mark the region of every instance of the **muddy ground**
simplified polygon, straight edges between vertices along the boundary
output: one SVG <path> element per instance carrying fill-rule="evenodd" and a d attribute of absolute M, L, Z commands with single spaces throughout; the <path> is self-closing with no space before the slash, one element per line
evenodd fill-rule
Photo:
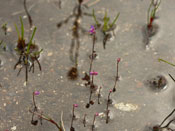
<path fill-rule="evenodd" d="M 69 53 L 71 42 L 72 34 L 71 30 L 74 18 L 69 21 L 69 22 L 58 29 L 56 24 L 70 15 L 73 9 L 77 4 L 76 0 L 62 0 L 61 9 L 59 8 L 57 0 L 27 0 L 27 6 L 30 14 L 33 20 L 33 24 L 37 27 L 35 38 L 35 42 L 44 50 L 41 55 L 40 62 L 43 67 L 41 72 L 36 64 L 35 73 L 29 73 L 29 80 L 27 85 L 25 85 L 25 72 L 23 69 L 17 78 L 17 70 L 12 69 L 19 58 L 14 49 L 18 39 L 14 24 L 15 23 L 20 27 L 19 17 L 23 17 L 26 39 L 29 32 L 29 23 L 23 5 L 23 0 L 0 0 L 0 25 L 7 23 L 7 35 L 5 36 L 2 28 L 0 31 L 0 40 L 3 40 L 7 47 L 7 51 L 0 50 L 0 58 L 1 62 L 0 71 L 0 131 L 54 131 L 59 130 L 53 125 L 47 121 L 43 121 L 43 125 L 38 124 L 37 126 L 31 125 L 31 113 L 28 111 L 32 104 L 32 92 L 36 90 L 40 91 L 40 95 L 36 97 L 36 103 L 43 112 L 59 123 L 61 112 L 63 112 L 63 120 L 66 131 L 70 130 L 72 110 L 72 104 L 78 104 L 79 106 L 75 111 L 77 119 L 74 123 L 74 127 L 76 131 L 87 131 L 91 130 L 93 115 L 98 111 L 100 115 L 96 120 L 96 130 L 101 131 L 150 131 L 149 126 L 160 124 L 165 117 L 173 110 L 175 106 L 174 83 L 168 74 L 175 76 L 173 67 L 165 63 L 158 61 L 159 57 L 173 63 L 175 59 L 174 55 L 175 51 L 174 37 L 175 33 L 174 15 L 175 9 L 175 0 L 170 0 L 162 1 L 157 14 L 158 18 L 155 22 L 159 28 L 157 33 L 150 41 L 149 46 L 145 45 L 144 40 L 143 29 L 146 24 L 147 15 L 147 11 L 150 1 L 148 0 L 100 0 L 95 3 L 91 0 L 85 2 L 89 5 L 89 9 L 83 8 L 83 11 L 92 14 L 92 9 L 95 9 L 96 14 L 99 18 L 103 18 L 106 9 L 109 16 L 113 19 L 119 11 L 120 14 L 115 31 L 115 36 L 108 42 L 104 51 L 102 41 L 104 35 L 97 33 L 97 41 L 95 47 L 98 56 L 93 65 L 93 69 L 99 73 L 94 79 L 94 83 L 102 87 L 101 92 L 102 96 L 100 105 L 97 104 L 97 93 L 93 94 L 92 98 L 96 103 L 88 109 L 85 107 L 89 97 L 89 88 L 85 87 L 84 82 L 80 79 L 84 76 L 84 72 L 88 72 L 89 68 L 91 50 L 92 44 L 92 37 L 88 35 L 80 33 L 80 45 L 78 63 L 78 68 L 79 76 L 77 80 L 73 81 L 68 79 L 67 73 L 73 65 L 72 61 L 69 59 L 70 55 Z M 122 58 L 119 67 L 119 72 L 120 80 L 117 84 L 116 92 L 111 94 L 113 102 L 110 106 L 110 120 L 108 124 L 104 123 L 106 118 L 103 114 L 106 108 L 106 102 L 109 90 L 113 88 L 115 79 L 116 69 L 116 58 Z M 147 81 L 158 75 L 163 75 L 167 81 L 167 85 L 166 89 L 157 91 L 151 89 Z M 91 25 L 95 23 L 92 17 L 88 16 L 83 16 L 81 25 L 87 32 Z M 87 114 L 87 127 L 84 127 L 82 122 L 84 114 Z"/>

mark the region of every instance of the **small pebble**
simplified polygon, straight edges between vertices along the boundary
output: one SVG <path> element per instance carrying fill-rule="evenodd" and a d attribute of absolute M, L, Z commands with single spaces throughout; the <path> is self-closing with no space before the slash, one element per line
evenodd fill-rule
<path fill-rule="evenodd" d="M 52 56 L 53 54 L 54 53 L 50 52 L 46 55 L 48 56 Z"/>
<path fill-rule="evenodd" d="M 16 129 L 16 126 L 14 126 L 10 129 L 13 131 L 17 130 Z"/>

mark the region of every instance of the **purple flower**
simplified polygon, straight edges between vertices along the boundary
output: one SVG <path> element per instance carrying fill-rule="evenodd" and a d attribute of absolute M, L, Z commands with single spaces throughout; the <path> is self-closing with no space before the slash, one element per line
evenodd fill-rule
<path fill-rule="evenodd" d="M 90 71 L 90 75 L 98 75 L 98 72 L 93 72 L 95 71 L 91 72 Z"/>
<path fill-rule="evenodd" d="M 39 91 L 35 91 L 34 94 L 35 95 L 39 95 L 41 93 Z"/>
<path fill-rule="evenodd" d="M 78 107 L 78 104 L 73 104 L 74 107 Z"/>
<path fill-rule="evenodd" d="M 90 34 L 95 34 L 96 32 L 95 33 L 95 28 L 92 24 L 91 27 L 89 31 Z"/>

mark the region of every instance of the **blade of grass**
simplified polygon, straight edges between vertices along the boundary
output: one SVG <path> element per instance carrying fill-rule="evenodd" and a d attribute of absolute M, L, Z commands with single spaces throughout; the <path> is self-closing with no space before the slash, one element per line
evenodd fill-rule
<path fill-rule="evenodd" d="M 94 8 L 93 11 L 93 17 L 98 27 L 99 23 L 96 18 Z"/>
<path fill-rule="evenodd" d="M 16 24 L 13 25 L 15 26 L 18 36 L 19 39 L 20 37 L 20 33 L 18 28 Z"/>
<path fill-rule="evenodd" d="M 159 58 L 158 61 L 160 62 L 161 61 L 173 66 L 175 66 L 175 64 L 173 64 L 165 60 Z"/>
<path fill-rule="evenodd" d="M 119 12 L 112 23 L 112 24 L 109 25 L 111 29 L 113 26 L 116 22 L 117 21 L 120 14 L 120 12 Z"/>
<path fill-rule="evenodd" d="M 104 22 L 103 29 L 104 33 L 108 28 L 108 23 L 110 19 L 107 17 L 107 11 L 105 11 Z"/>
<path fill-rule="evenodd" d="M 33 38 L 35 34 L 37 28 L 35 27 L 32 34 L 30 41 L 27 47 L 27 53 L 29 53 L 30 47 L 32 43 Z"/>
<path fill-rule="evenodd" d="M 148 12 L 147 20 L 147 24 L 149 24 L 150 16 L 150 10 L 153 3 L 153 0 L 152 0 L 148 9 L 147 14 Z"/>
<path fill-rule="evenodd" d="M 21 38 L 23 41 L 24 35 L 24 27 L 22 18 L 20 16 L 21 28 Z"/>
<path fill-rule="evenodd" d="M 42 49 L 39 51 L 35 52 L 36 57 L 37 56 L 44 50 Z"/>

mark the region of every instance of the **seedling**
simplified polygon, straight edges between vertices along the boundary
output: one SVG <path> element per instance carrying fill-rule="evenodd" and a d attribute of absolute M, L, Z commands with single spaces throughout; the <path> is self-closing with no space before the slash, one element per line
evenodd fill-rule
<path fill-rule="evenodd" d="M 41 72 L 41 66 L 39 60 L 38 60 L 42 51 L 43 51 L 43 49 L 39 50 L 38 46 L 33 41 L 34 36 L 37 28 L 35 27 L 33 31 L 32 35 L 29 42 L 27 44 L 24 37 L 24 28 L 22 19 L 20 16 L 21 28 L 21 35 L 20 35 L 17 25 L 15 25 L 17 33 L 18 33 L 18 40 L 17 45 L 15 49 L 15 51 L 19 54 L 19 58 L 17 63 L 15 64 L 14 68 L 15 70 L 18 65 L 20 65 L 21 66 L 17 75 L 17 77 L 20 73 L 23 67 L 24 66 L 25 66 L 26 72 L 26 83 L 28 80 L 28 72 L 30 72 L 33 67 L 32 73 L 33 72 L 34 74 L 34 65 L 35 61 L 36 61 L 39 67 L 39 68 Z"/>
<path fill-rule="evenodd" d="M 2 50 L 5 51 L 6 51 L 6 45 L 3 41 L 2 39 L 0 42 L 0 48 L 4 49 Z"/>
<path fill-rule="evenodd" d="M 34 115 L 38 116 L 39 119 L 42 126 L 42 121 L 43 119 L 53 124 L 57 127 L 58 131 L 65 131 L 64 126 L 62 120 L 62 114 L 61 117 L 61 121 L 59 126 L 54 120 L 49 117 L 45 115 L 44 115 L 42 111 L 39 111 L 39 110 L 36 104 L 35 100 L 35 96 L 39 95 L 41 93 L 38 91 L 34 91 L 33 94 L 33 103 L 34 107 L 33 110 L 29 109 L 29 112 L 32 113 L 32 117 L 31 124 L 36 126 L 38 124 L 38 120 L 34 120 Z"/>
<path fill-rule="evenodd" d="M 116 90 L 116 84 L 119 79 L 118 71 L 119 69 L 119 63 L 121 59 L 119 57 L 117 60 L 117 69 L 116 74 L 115 83 L 113 88 L 113 92 L 117 91 Z"/>
<path fill-rule="evenodd" d="M 116 23 L 120 14 L 119 12 L 115 18 L 112 23 L 109 23 L 110 19 L 107 15 L 107 11 L 105 11 L 105 15 L 103 19 L 103 23 L 102 26 L 98 20 L 97 20 L 94 9 L 93 10 L 93 17 L 95 22 L 97 26 L 97 27 L 101 27 L 103 32 L 104 32 L 104 33 L 113 29 L 114 29 Z"/>
<path fill-rule="evenodd" d="M 95 121 L 97 116 L 99 116 L 99 113 L 98 112 L 94 114 L 94 117 L 92 125 L 92 131 L 94 130 L 95 126 Z"/>
<path fill-rule="evenodd" d="M 97 27 L 98 28 L 101 30 L 104 35 L 103 44 L 104 50 L 106 48 L 106 44 L 107 40 L 109 40 L 111 36 L 111 34 L 106 32 L 113 31 L 116 27 L 116 23 L 120 14 L 121 13 L 118 13 L 112 23 L 108 23 L 110 22 L 110 19 L 107 15 L 107 11 L 105 11 L 105 14 L 103 20 L 103 24 L 102 24 L 97 20 L 94 9 L 93 10 L 92 14 Z M 114 32 L 113 33 L 114 35 Z"/>
<path fill-rule="evenodd" d="M 112 104 L 112 99 L 111 101 L 110 96 L 113 91 L 111 90 L 110 89 L 108 96 L 107 102 L 106 113 L 106 125 L 109 121 L 109 114 L 110 110 L 109 109 L 109 105 Z"/>
<path fill-rule="evenodd" d="M 150 5 L 148 9 L 147 20 L 147 26 L 150 30 L 151 27 L 152 29 L 153 23 L 156 17 L 156 13 L 159 6 L 160 6 L 161 0 L 151 0 L 151 1 Z"/>
<path fill-rule="evenodd" d="M 76 117 L 74 112 L 76 107 L 78 107 L 78 104 L 73 104 L 72 115 L 71 126 L 70 131 L 75 131 L 75 128 L 73 126 L 73 122 Z"/>
<path fill-rule="evenodd" d="M 1 27 L 1 28 L 4 32 L 5 35 L 7 35 L 7 23 L 4 23 Z"/>

